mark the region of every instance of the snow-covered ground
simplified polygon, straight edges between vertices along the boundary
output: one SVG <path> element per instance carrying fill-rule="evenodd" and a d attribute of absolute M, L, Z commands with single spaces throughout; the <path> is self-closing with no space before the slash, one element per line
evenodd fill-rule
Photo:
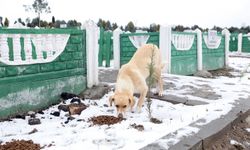
<path fill-rule="evenodd" d="M 82 149 L 101 150 L 119 149 L 128 150 L 139 149 L 155 141 L 165 135 L 173 133 L 175 136 L 164 141 L 165 147 L 178 142 L 182 136 L 187 136 L 198 132 L 199 128 L 189 126 L 190 124 L 202 119 L 203 120 L 196 123 L 197 126 L 201 126 L 228 113 L 239 101 L 250 97 L 250 93 L 249 89 L 250 83 L 250 67 L 247 69 L 250 63 L 250 58 L 229 57 L 230 66 L 240 71 L 234 74 L 240 76 L 234 78 L 224 77 L 220 77 L 213 79 L 209 79 L 187 76 L 170 75 L 165 74 L 163 78 L 165 82 L 171 83 L 172 86 L 164 90 L 165 94 L 169 94 L 187 98 L 187 99 L 200 101 L 208 103 L 203 105 L 189 106 L 182 104 L 174 104 L 154 99 L 152 105 L 152 116 L 161 120 L 162 124 L 154 124 L 149 121 L 147 111 L 144 105 L 141 113 L 135 113 L 127 112 L 126 119 L 120 123 L 112 125 L 92 126 L 88 119 L 94 116 L 105 115 L 116 115 L 115 107 L 107 107 L 109 96 L 113 94 L 112 91 L 107 94 L 100 100 L 84 100 L 83 103 L 90 106 L 80 114 L 82 115 L 74 115 L 75 119 L 67 123 L 68 113 L 62 111 L 58 118 L 49 114 L 59 110 L 54 106 L 49 109 L 44 111 L 44 114 L 37 114 L 36 117 L 41 119 L 41 125 L 28 125 L 28 116 L 25 120 L 21 119 L 14 119 L 11 121 L 0 122 L 0 144 L 15 139 L 19 139 L 32 140 L 49 150 L 66 150 L 71 149 L 78 150 Z M 210 99 L 193 93 L 193 89 L 200 89 L 208 91 L 218 97 Z M 144 131 L 138 131 L 130 125 L 134 124 L 139 125 L 144 125 Z M 34 134 L 28 134 L 34 129 L 38 130 Z"/>

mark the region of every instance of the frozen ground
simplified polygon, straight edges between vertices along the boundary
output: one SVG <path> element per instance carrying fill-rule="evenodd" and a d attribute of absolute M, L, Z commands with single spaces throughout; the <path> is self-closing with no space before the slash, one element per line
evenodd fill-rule
<path fill-rule="evenodd" d="M 120 123 L 113 125 L 94 126 L 88 121 L 90 117 L 102 115 L 116 115 L 115 107 L 107 107 L 109 95 L 112 95 L 112 91 L 99 100 L 87 100 L 81 101 L 85 104 L 90 106 L 79 115 L 74 115 L 75 119 L 67 123 L 68 113 L 62 111 L 58 118 L 49 114 L 59 110 L 54 106 L 49 109 L 44 111 L 44 114 L 36 114 L 36 117 L 41 119 L 41 125 L 28 125 L 28 116 L 25 120 L 21 119 L 13 119 L 10 121 L 0 122 L 0 143 L 4 143 L 13 139 L 19 139 L 32 140 L 36 143 L 38 143 L 46 149 L 51 150 L 65 150 L 72 149 L 77 150 L 83 149 L 100 150 L 121 149 L 126 150 L 139 149 L 170 133 L 175 134 L 174 138 L 166 139 L 162 145 L 168 147 L 178 142 L 181 137 L 190 135 L 198 132 L 199 128 L 189 126 L 192 122 L 199 126 L 204 125 L 215 119 L 217 119 L 226 114 L 240 101 L 249 100 L 250 96 L 249 85 L 250 87 L 250 66 L 248 69 L 250 62 L 250 58 L 244 57 L 229 57 L 230 67 L 236 68 L 233 73 L 236 77 L 232 78 L 224 77 L 218 77 L 214 79 L 209 79 L 187 76 L 182 76 L 165 74 L 163 77 L 165 83 L 168 85 L 164 93 L 186 98 L 188 100 L 195 100 L 208 103 L 203 105 L 188 106 L 183 104 L 174 104 L 154 99 L 152 105 L 153 117 L 163 120 L 161 124 L 155 124 L 150 122 L 148 118 L 148 114 L 144 105 L 142 113 L 135 113 L 127 112 L 126 119 Z M 144 125 L 144 131 L 138 131 L 130 125 L 134 124 L 139 125 Z M 34 129 L 38 130 L 33 133 L 29 133 Z M 197 120 L 203 120 L 202 122 Z"/>

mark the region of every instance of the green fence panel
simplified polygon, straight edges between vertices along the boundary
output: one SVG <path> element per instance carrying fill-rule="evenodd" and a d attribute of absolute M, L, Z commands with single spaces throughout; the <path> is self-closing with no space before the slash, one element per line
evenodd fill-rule
<path fill-rule="evenodd" d="M 238 50 L 238 34 L 231 34 L 230 36 L 229 47 L 229 51 L 234 52 Z"/>
<path fill-rule="evenodd" d="M 135 36 L 148 35 L 150 36 L 147 42 L 147 43 L 151 43 L 157 45 L 159 48 L 159 32 L 152 32 L 148 33 L 125 33 L 120 35 L 120 65 L 126 64 L 131 59 L 135 52 L 137 48 L 133 45 L 129 38 L 129 36 Z"/>
<path fill-rule="evenodd" d="M 62 53 L 52 62 L 26 65 L 7 65 L 0 62 L 0 119 L 1 119 L 32 110 L 34 111 L 45 108 L 60 101 L 59 97 L 62 92 L 69 92 L 78 94 L 86 88 L 87 81 L 86 76 L 86 30 L 66 29 L 41 30 L 31 29 L 0 29 L 0 34 L 70 34 L 70 36 L 66 46 Z M 22 58 L 23 60 L 25 55 L 24 49 L 23 38 L 20 38 Z M 32 43 L 32 58 L 35 58 L 35 45 Z M 8 45 L 10 49 L 13 48 L 13 43 L 8 39 Z"/>
<path fill-rule="evenodd" d="M 102 28 L 100 28 L 100 32 L 99 47 L 99 52 L 98 57 L 99 61 L 98 59 L 99 66 L 103 66 L 103 61 L 105 61 L 106 62 L 105 67 L 110 67 L 110 62 L 112 58 L 113 60 L 113 47 L 112 32 L 108 31 L 104 31 L 104 29 Z"/>
<path fill-rule="evenodd" d="M 175 34 L 179 35 L 186 36 L 190 35 L 194 37 L 193 43 L 190 49 L 188 50 L 178 50 L 173 44 L 172 42 L 171 46 L 171 74 L 185 75 L 189 75 L 193 74 L 197 72 L 197 36 L 195 33 L 189 34 L 191 33 L 177 32 L 173 32 L 172 35 Z"/>
<path fill-rule="evenodd" d="M 250 51 L 250 36 L 243 36 L 242 39 L 242 52 L 244 52 L 249 53 Z"/>
<path fill-rule="evenodd" d="M 202 39 L 202 57 L 203 69 L 208 70 L 214 70 L 222 68 L 225 66 L 225 36 L 223 36 L 220 34 L 217 35 L 221 37 L 221 42 L 218 48 L 214 49 L 209 49 L 205 43 L 204 39 L 204 35 L 208 35 L 207 34 L 203 34 Z"/>

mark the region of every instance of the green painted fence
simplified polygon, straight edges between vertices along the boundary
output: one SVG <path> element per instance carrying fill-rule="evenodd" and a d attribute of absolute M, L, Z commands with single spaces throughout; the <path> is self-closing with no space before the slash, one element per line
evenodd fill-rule
<path fill-rule="evenodd" d="M 159 32 L 151 32 L 147 33 L 125 33 L 120 35 L 120 65 L 126 64 L 131 58 L 134 54 L 137 48 L 133 45 L 129 38 L 129 36 L 136 36 L 149 35 L 149 39 L 148 39 L 147 43 L 151 43 L 157 45 L 159 48 Z"/>
<path fill-rule="evenodd" d="M 110 62 L 112 58 L 113 60 L 113 47 L 112 32 L 108 31 L 104 31 L 104 29 L 102 28 L 100 28 L 100 32 L 99 45 L 98 62 L 99 66 L 103 66 L 103 62 L 105 61 L 105 67 L 110 67 Z"/>
<path fill-rule="evenodd" d="M 171 48 L 171 74 L 188 75 L 189 75 L 193 74 L 197 72 L 197 37 L 196 33 L 192 33 L 176 32 L 172 32 L 172 35 L 176 34 L 178 36 L 187 36 L 189 35 L 194 37 L 194 39 L 191 48 L 187 50 L 178 50 L 174 45 L 172 41 Z"/>
<path fill-rule="evenodd" d="M 230 41 L 229 46 L 229 50 L 232 52 L 234 52 L 238 50 L 238 34 L 232 34 L 230 35 L 230 39 L 229 43 Z"/>
<path fill-rule="evenodd" d="M 220 34 L 217 35 L 220 37 L 221 37 L 221 42 L 218 48 L 212 49 L 207 47 L 204 40 L 204 35 L 208 35 L 204 33 L 202 37 L 202 59 L 203 69 L 208 70 L 214 70 L 222 68 L 225 66 L 225 36 L 223 36 Z"/>
<path fill-rule="evenodd" d="M 250 36 L 243 36 L 242 39 L 242 52 L 244 52 L 249 53 L 250 51 Z"/>
<path fill-rule="evenodd" d="M 86 87 L 86 30 L 66 29 L 58 30 L 60 29 L 49 30 L 37 29 L 1 29 L 0 34 L 20 34 L 21 36 L 24 34 L 71 34 L 64 50 L 54 61 L 47 63 L 42 63 L 27 65 L 7 65 L 0 62 L 0 119 L 1 119 L 32 110 L 36 110 L 44 108 L 54 103 L 59 102 L 59 95 L 63 92 L 81 93 Z M 8 38 L 8 45 L 11 50 L 13 47 L 13 39 Z M 35 46 L 32 42 L 32 51 L 33 53 L 37 50 Z M 22 49 L 22 59 L 25 54 Z M 31 59 L 36 59 L 33 54 Z M 22 44 L 22 39 L 19 40 Z M 24 48 L 21 43 L 21 48 Z M 13 59 L 12 55 L 10 58 Z"/>

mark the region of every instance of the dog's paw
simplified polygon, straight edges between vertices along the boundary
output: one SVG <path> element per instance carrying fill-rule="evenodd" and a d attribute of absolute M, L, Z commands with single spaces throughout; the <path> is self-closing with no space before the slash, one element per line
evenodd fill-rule
<path fill-rule="evenodd" d="M 141 107 L 137 107 L 136 111 L 138 112 L 136 113 L 141 113 L 142 111 L 141 112 Z"/>
<path fill-rule="evenodd" d="M 158 96 L 162 97 L 163 96 L 163 92 L 159 92 L 158 95 Z"/>
<path fill-rule="evenodd" d="M 156 96 L 162 97 L 163 96 L 163 92 L 158 92 L 153 94 Z"/>

